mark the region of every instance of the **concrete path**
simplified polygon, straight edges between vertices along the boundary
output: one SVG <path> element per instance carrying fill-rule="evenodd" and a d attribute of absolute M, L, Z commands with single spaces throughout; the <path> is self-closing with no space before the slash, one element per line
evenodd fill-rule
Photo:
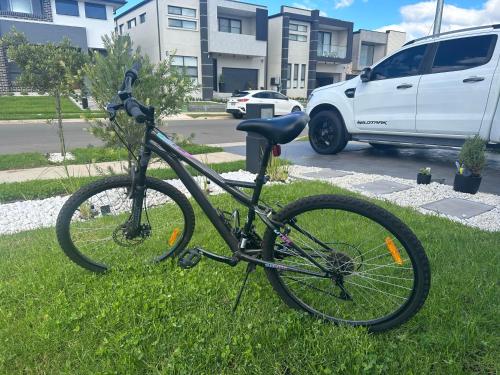
<path fill-rule="evenodd" d="M 32 180 L 58 179 L 68 176 L 76 177 L 97 176 L 110 172 L 110 168 L 115 173 L 123 173 L 126 171 L 127 161 L 118 161 L 116 162 L 106 162 L 84 165 L 70 165 L 65 168 L 64 166 L 56 166 L 0 171 L 0 183 L 13 182 L 18 182 Z M 211 164 L 241 160 L 245 160 L 244 156 L 226 152 L 217 152 L 214 153 L 194 155 L 195 158 L 207 164 Z M 162 161 L 154 161 L 148 167 L 154 169 L 163 168 L 168 168 L 168 165 Z"/>

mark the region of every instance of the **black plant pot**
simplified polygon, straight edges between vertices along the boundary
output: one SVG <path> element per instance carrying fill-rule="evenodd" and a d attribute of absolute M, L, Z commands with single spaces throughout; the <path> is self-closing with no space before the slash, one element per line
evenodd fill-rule
<path fill-rule="evenodd" d="M 225 83 L 221 82 L 219 84 L 219 92 L 223 93 L 224 91 L 225 93 Z"/>
<path fill-rule="evenodd" d="M 481 176 L 465 176 L 461 174 L 456 174 L 455 176 L 453 188 L 456 191 L 472 194 L 476 194 L 479 188 L 482 178 Z"/>
<path fill-rule="evenodd" d="M 430 184 L 431 180 L 431 176 L 430 174 L 426 174 L 418 173 L 417 178 L 417 184 Z"/>

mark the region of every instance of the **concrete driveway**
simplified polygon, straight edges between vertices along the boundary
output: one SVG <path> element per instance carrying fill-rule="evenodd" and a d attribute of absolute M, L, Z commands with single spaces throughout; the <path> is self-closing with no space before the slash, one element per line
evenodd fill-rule
<path fill-rule="evenodd" d="M 444 179 L 444 183 L 452 185 L 455 172 L 454 162 L 458 157 L 459 150 L 433 149 L 420 149 L 404 148 L 387 151 L 376 150 L 368 144 L 356 142 L 350 142 L 344 151 L 335 155 L 320 155 L 314 152 L 308 141 L 297 141 L 286 145 L 282 146 L 282 156 L 290 160 L 295 164 L 366 173 L 371 173 L 411 179 L 415 179 L 419 169 L 423 167 L 432 167 L 432 179 Z M 488 153 L 487 160 L 487 166 L 483 172 L 483 180 L 479 191 L 500 194 L 500 154 Z M 244 154 L 245 150 L 244 146 L 238 147 L 226 147 L 225 151 Z"/>

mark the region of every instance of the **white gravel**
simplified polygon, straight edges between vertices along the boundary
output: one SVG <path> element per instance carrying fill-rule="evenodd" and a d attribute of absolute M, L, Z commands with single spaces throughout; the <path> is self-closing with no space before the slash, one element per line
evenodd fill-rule
<path fill-rule="evenodd" d="M 443 216 L 466 225 L 488 231 L 500 231 L 500 196 L 490 194 L 480 193 L 473 195 L 455 192 L 450 186 L 433 183 L 426 185 L 417 185 L 416 181 L 386 176 L 350 172 L 352 173 L 343 177 L 327 178 L 321 180 L 346 189 L 358 192 L 369 197 L 386 200 L 402 206 L 411 207 L 424 214 Z M 31 200 L 4 204 L 0 204 L 0 234 L 9 234 L 44 227 L 54 226 L 60 209 L 68 198 L 67 196 L 58 196 L 40 200 Z M 460 198 L 496 206 L 493 210 L 468 219 L 462 219 L 437 213 L 420 207 L 424 204 L 437 201 L 444 198 Z M 376 181 L 381 179 L 393 181 L 412 186 L 412 188 L 407 190 L 388 194 L 378 195 L 355 188 L 355 185 Z M 241 170 L 236 172 L 222 173 L 223 178 L 245 181 L 252 181 L 256 178 L 254 174 Z M 321 168 L 298 166 L 291 166 L 289 170 L 292 177 L 304 179 L 313 179 L 302 175 L 302 173 L 320 171 Z M 167 181 L 188 196 L 190 195 L 180 180 L 169 180 Z M 221 188 L 210 182 L 210 193 L 215 195 L 224 192 Z M 111 207 L 112 212 L 119 212 L 127 207 Z M 196 177 L 198 184 L 203 187 L 203 177 Z M 162 203 L 154 198 L 148 203 L 152 205 Z"/>
<path fill-rule="evenodd" d="M 341 177 L 327 178 L 321 178 L 321 180 L 346 189 L 357 192 L 365 196 L 389 201 L 398 205 L 407 207 L 411 207 L 424 214 L 441 216 L 468 226 L 479 228 L 486 231 L 500 231 L 500 196 L 479 192 L 474 195 L 457 192 L 450 186 L 437 183 L 433 183 L 426 185 L 418 185 L 415 180 L 411 180 L 382 175 L 358 173 L 346 171 L 352 174 Z M 463 219 L 453 216 L 446 215 L 419 207 L 425 204 L 438 201 L 445 198 L 458 198 L 490 205 L 495 207 L 492 210 L 468 219 Z M 413 187 L 407 190 L 386 194 L 376 194 L 354 187 L 357 185 L 370 182 L 378 181 L 379 180 L 388 180 L 411 186 Z M 312 180 L 313 178 L 302 175 L 305 173 L 321 171 L 323 168 L 299 166 L 290 166 L 290 175 L 297 178 Z"/>
<path fill-rule="evenodd" d="M 62 153 L 48 153 L 47 156 L 49 162 L 56 163 L 61 163 L 65 161 L 66 160 L 75 160 L 75 156 L 70 152 L 66 152 L 66 156 L 62 156 Z"/>
<path fill-rule="evenodd" d="M 69 196 L 58 196 L 40 200 L 30 200 L 4 204 L 0 204 L 0 235 L 5 234 L 11 234 L 23 231 L 45 227 L 51 227 L 55 225 L 58 213 Z M 223 178 L 245 181 L 254 181 L 255 175 L 246 171 L 240 170 L 241 171 L 222 173 Z M 167 181 L 189 197 L 189 193 L 180 180 L 176 179 Z M 216 195 L 222 193 L 222 189 L 213 183 L 210 183 L 210 194 Z M 116 207 L 111 205 L 111 213 L 118 213 L 127 207 Z M 198 176 L 194 178 L 200 186 L 203 187 L 203 177 Z M 148 205 L 153 205 L 159 203 L 155 198 L 154 201 L 150 201 Z M 113 200 L 113 196 L 108 197 L 110 202 Z M 117 188 L 115 193 L 119 193 Z"/>

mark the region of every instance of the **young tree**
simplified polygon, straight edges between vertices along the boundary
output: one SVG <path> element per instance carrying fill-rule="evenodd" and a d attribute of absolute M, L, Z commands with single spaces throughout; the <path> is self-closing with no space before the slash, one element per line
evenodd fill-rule
<path fill-rule="evenodd" d="M 0 47 L 7 47 L 7 56 L 21 68 L 21 73 L 17 80 L 20 86 L 36 91 L 42 94 L 48 94 L 55 97 L 55 110 L 57 117 L 61 153 L 64 157 L 66 153 L 62 121 L 63 113 L 60 98 L 73 94 L 78 87 L 81 81 L 79 73 L 85 62 L 86 56 L 66 39 L 59 43 L 33 44 L 28 42 L 26 36 L 14 29 L 0 39 Z"/>
<path fill-rule="evenodd" d="M 139 78 L 135 84 L 133 90 L 134 97 L 144 103 L 155 107 L 156 122 L 169 115 L 179 113 L 190 94 L 196 87 L 192 80 L 181 71 L 172 66 L 172 57 L 167 58 L 157 65 L 152 64 L 148 57 L 141 55 L 140 49 L 134 49 L 133 45 L 129 36 L 121 36 L 115 33 L 111 36 L 103 36 L 103 42 L 106 50 L 105 54 L 95 53 L 92 57 L 92 61 L 84 66 L 85 81 L 90 93 L 100 108 L 104 110 L 109 102 L 117 100 L 116 95 L 123 81 L 125 72 L 139 61 L 141 67 L 138 73 Z M 138 150 L 144 131 L 143 127 L 136 124 L 133 118 L 128 117 L 126 113 L 120 112 L 117 116 L 117 121 L 124 132 L 124 139 L 132 150 Z M 115 132 L 110 129 L 109 120 L 92 120 L 90 131 L 110 146 L 121 146 L 121 143 Z M 129 163 L 132 158 L 129 154 Z"/>

